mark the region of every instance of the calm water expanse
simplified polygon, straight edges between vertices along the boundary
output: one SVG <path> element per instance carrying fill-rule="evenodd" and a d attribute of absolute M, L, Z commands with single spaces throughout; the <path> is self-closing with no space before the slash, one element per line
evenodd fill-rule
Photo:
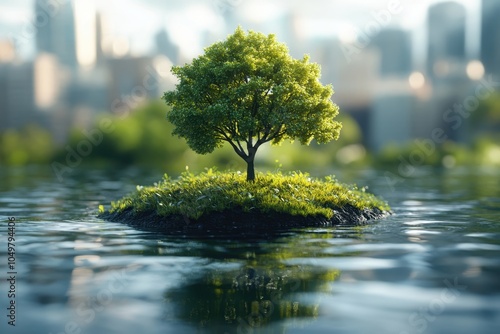
<path fill-rule="evenodd" d="M 267 239 L 217 239 L 209 236 L 193 238 L 168 237 L 95 218 L 98 205 L 118 198 L 134 190 L 137 184 L 148 185 L 160 179 L 162 173 L 130 169 L 107 171 L 76 169 L 60 183 L 49 169 L 24 168 L 19 169 L 0 169 L 0 285 L 1 333 L 89 333 L 139 333 L 143 334 L 170 333 L 406 333 L 498 333 L 500 326 L 500 171 L 494 169 L 418 170 L 412 177 L 395 184 L 384 170 L 332 170 L 341 181 L 366 186 L 389 202 L 396 214 L 367 226 L 320 229 L 299 229 Z M 15 217 L 15 298 L 8 298 L 10 288 L 7 247 L 8 217 Z M 15 301 L 15 327 L 8 325 L 9 303 Z"/>

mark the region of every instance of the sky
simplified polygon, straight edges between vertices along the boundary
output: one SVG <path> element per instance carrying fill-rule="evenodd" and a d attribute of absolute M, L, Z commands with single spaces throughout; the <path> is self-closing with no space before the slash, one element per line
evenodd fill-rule
<path fill-rule="evenodd" d="M 391 14 L 388 25 L 402 27 L 414 33 L 414 44 L 425 45 L 425 14 L 429 5 L 444 0 L 263 0 L 85 0 L 76 0 L 95 5 L 102 12 L 107 22 L 109 38 L 123 38 L 129 42 L 132 53 L 143 54 L 151 51 L 155 33 L 162 27 L 168 30 L 172 40 L 178 44 L 187 56 L 195 56 L 201 52 L 206 35 L 224 37 L 235 28 L 227 26 L 227 17 L 231 16 L 246 29 L 272 30 L 275 22 L 284 16 L 291 8 L 298 15 L 303 39 L 336 36 L 347 39 L 352 38 L 356 31 L 363 31 L 366 25 L 376 20 L 374 14 L 383 11 L 387 12 L 391 8 L 398 8 L 397 13 Z M 25 32 L 32 28 L 33 12 L 33 0 L 0 0 L 0 39 L 12 36 L 28 35 Z M 473 55 L 477 54 L 479 37 L 478 23 L 479 15 L 479 0 L 456 0 L 466 6 L 470 28 L 467 40 L 468 48 Z M 34 43 L 28 41 L 20 46 L 19 54 L 24 57 L 29 57 L 34 52 Z M 70 0 L 47 0 L 63 3 Z M 262 31 L 269 34 L 274 31 Z"/>

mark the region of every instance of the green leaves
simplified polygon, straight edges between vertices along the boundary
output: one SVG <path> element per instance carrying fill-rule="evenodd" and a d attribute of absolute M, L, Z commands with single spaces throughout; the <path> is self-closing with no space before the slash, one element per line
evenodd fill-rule
<path fill-rule="evenodd" d="M 225 141 L 229 142 L 242 158 L 250 157 L 253 162 L 253 156 L 260 145 L 270 141 L 274 144 L 278 144 L 284 140 L 298 140 L 303 144 L 308 144 L 314 137 L 321 144 L 338 138 L 342 124 L 333 120 L 338 115 L 338 108 L 330 99 L 333 93 L 331 86 L 325 86 L 320 83 L 320 68 L 318 64 L 310 63 L 308 55 L 299 60 L 291 58 L 285 44 L 277 42 L 274 35 L 266 35 L 251 31 L 247 33 L 238 27 L 235 32 L 224 41 L 218 42 L 206 48 L 205 53 L 182 67 L 173 67 L 172 72 L 180 80 L 174 91 L 165 93 L 162 99 L 173 108 L 167 114 L 167 119 L 175 125 L 175 134 L 186 139 L 190 147 L 198 153 L 205 154 L 211 152 Z"/>

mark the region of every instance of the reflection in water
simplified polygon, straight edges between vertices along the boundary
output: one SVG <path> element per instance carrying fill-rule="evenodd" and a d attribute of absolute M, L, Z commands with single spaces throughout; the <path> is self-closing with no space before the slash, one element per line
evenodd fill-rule
<path fill-rule="evenodd" d="M 268 263 L 264 266 L 243 266 L 240 270 L 226 271 L 212 271 L 200 278 L 178 288 L 165 293 L 166 302 L 175 304 L 173 317 L 185 320 L 203 329 L 208 329 L 214 333 L 235 332 L 244 333 L 263 328 L 272 323 L 286 320 L 289 325 L 297 320 L 317 317 L 319 313 L 319 295 L 329 291 L 328 283 L 335 280 L 339 275 L 339 271 L 331 270 L 318 271 L 311 268 L 300 266 L 285 266 L 278 262 Z M 309 293 L 314 296 L 313 300 L 302 297 Z"/>

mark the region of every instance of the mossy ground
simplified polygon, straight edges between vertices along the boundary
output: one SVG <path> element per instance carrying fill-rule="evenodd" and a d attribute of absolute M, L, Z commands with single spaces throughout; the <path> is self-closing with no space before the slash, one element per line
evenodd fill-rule
<path fill-rule="evenodd" d="M 321 179 L 312 178 L 307 174 L 295 172 L 287 175 L 280 173 L 258 173 L 255 182 L 247 182 L 244 174 L 237 172 L 218 172 L 210 170 L 197 175 L 185 171 L 176 181 L 165 175 L 163 180 L 153 186 L 145 187 L 138 186 L 136 192 L 117 201 L 111 203 L 111 208 L 107 211 L 100 205 L 100 217 L 113 221 L 120 221 L 140 226 L 180 231 L 193 228 L 197 230 L 209 228 L 234 230 L 239 227 L 271 229 L 286 226 L 323 226 L 343 224 L 356 225 L 364 223 L 369 220 L 383 217 L 391 213 L 387 203 L 357 187 L 341 184 L 332 177 Z"/>

